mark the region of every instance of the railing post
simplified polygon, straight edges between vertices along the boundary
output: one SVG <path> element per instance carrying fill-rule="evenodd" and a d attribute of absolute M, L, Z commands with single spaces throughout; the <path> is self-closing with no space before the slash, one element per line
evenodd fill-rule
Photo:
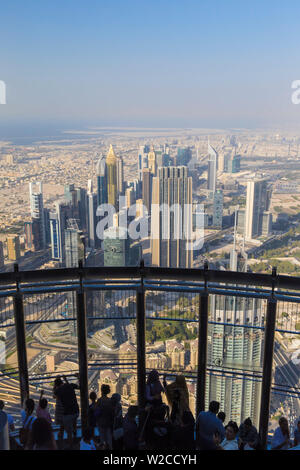
<path fill-rule="evenodd" d="M 273 281 L 272 292 L 267 304 L 267 311 L 265 328 L 264 339 L 264 345 L 263 368 L 262 377 L 261 400 L 260 412 L 259 431 L 262 449 L 266 449 L 267 443 L 269 419 L 270 399 L 272 379 L 272 374 L 273 356 L 275 332 L 276 320 L 276 313 L 277 301 L 274 295 L 274 291 L 276 275 L 276 268 L 272 268 Z"/>
<path fill-rule="evenodd" d="M 208 265 L 209 264 L 205 263 L 204 268 L 204 283 L 205 289 L 204 293 L 200 295 L 198 326 L 198 350 L 197 373 L 196 403 L 196 417 L 198 417 L 199 413 L 205 410 L 205 400 L 206 378 L 207 354 L 207 343 L 208 321 L 208 298 L 207 287 L 206 272 L 208 269 Z"/>
<path fill-rule="evenodd" d="M 81 409 L 81 421 L 82 429 L 86 429 L 88 425 L 88 395 L 89 397 L 88 388 L 88 371 L 87 348 L 87 329 L 86 322 L 85 299 L 85 295 L 83 287 L 82 278 L 82 268 L 83 266 L 82 261 L 79 261 L 80 281 L 80 287 L 77 293 L 77 326 L 78 348 L 79 370 L 80 399 Z"/>
<path fill-rule="evenodd" d="M 28 372 L 27 355 L 26 344 L 25 325 L 24 312 L 23 299 L 22 295 L 19 290 L 19 282 L 18 275 L 16 274 L 17 291 L 14 295 L 13 301 L 14 305 L 14 315 L 16 335 L 17 356 L 18 360 L 19 378 L 20 388 L 21 406 L 23 407 L 24 402 L 29 396 L 29 379 Z M 14 272 L 18 273 L 18 264 L 14 264 Z"/>
<path fill-rule="evenodd" d="M 144 264 L 143 259 L 140 264 L 141 278 L 141 283 L 137 290 L 136 297 L 136 304 L 137 308 L 136 321 L 137 343 L 137 365 L 138 405 L 140 410 L 144 408 L 145 404 L 146 386 L 146 368 L 145 345 L 145 297 L 143 281 L 143 272 Z"/>

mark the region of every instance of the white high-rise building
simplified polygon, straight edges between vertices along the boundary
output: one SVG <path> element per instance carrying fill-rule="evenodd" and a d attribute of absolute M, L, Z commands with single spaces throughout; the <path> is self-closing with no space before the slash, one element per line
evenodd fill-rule
<path fill-rule="evenodd" d="M 149 150 L 148 146 L 143 146 L 140 146 L 138 154 L 138 177 L 141 182 L 142 179 L 143 169 L 148 168 L 148 154 Z"/>
<path fill-rule="evenodd" d="M 88 180 L 87 203 L 87 217 L 88 239 L 88 244 L 90 248 L 95 248 L 97 244 L 96 225 L 96 221 L 97 199 L 97 194 L 93 192 L 93 189 L 92 180 Z"/>
<path fill-rule="evenodd" d="M 153 178 L 152 191 L 151 245 L 152 261 L 153 266 L 191 268 L 193 263 L 193 253 L 190 245 L 192 238 L 192 178 L 188 176 L 188 171 L 187 167 L 182 166 L 180 167 L 164 167 L 158 168 L 158 176 Z"/>
<path fill-rule="evenodd" d="M 208 157 L 209 155 L 208 164 L 208 175 L 207 188 L 214 193 L 216 190 L 217 179 L 218 159 L 218 154 L 214 148 L 209 144 L 208 145 Z"/>
<path fill-rule="evenodd" d="M 117 193 L 118 195 L 122 195 L 124 192 L 124 164 L 123 159 L 120 155 L 117 159 Z"/>

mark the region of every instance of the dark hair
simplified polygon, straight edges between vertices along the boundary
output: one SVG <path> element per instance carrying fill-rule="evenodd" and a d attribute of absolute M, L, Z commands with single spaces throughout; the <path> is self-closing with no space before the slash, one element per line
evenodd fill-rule
<path fill-rule="evenodd" d="M 195 421 L 193 416 L 191 412 L 186 410 L 186 411 L 183 412 L 182 417 L 182 424 L 187 425 L 194 425 Z"/>
<path fill-rule="evenodd" d="M 46 408 L 48 404 L 48 402 L 46 398 L 41 398 L 39 402 L 40 408 L 45 409 L 46 409 Z"/>
<path fill-rule="evenodd" d="M 235 434 L 237 434 L 239 429 L 239 428 L 236 422 L 233 421 L 229 421 L 229 422 L 225 428 L 226 430 L 229 427 L 231 427 L 233 430 Z"/>
<path fill-rule="evenodd" d="M 121 399 L 121 395 L 117 393 L 114 393 L 111 397 L 111 402 L 113 406 L 116 406 L 119 402 L 120 404 Z"/>
<path fill-rule="evenodd" d="M 97 395 L 95 391 L 91 391 L 89 397 L 91 401 L 92 399 L 92 401 L 97 399 Z"/>
<path fill-rule="evenodd" d="M 110 392 L 110 386 L 106 384 L 102 384 L 101 389 L 101 393 L 104 395 L 108 395 Z"/>
<path fill-rule="evenodd" d="M 225 413 L 221 411 L 221 412 L 218 413 L 217 417 L 224 423 L 226 416 L 226 414 Z"/>
<path fill-rule="evenodd" d="M 2 410 L 4 408 L 5 404 L 3 400 L 0 400 L 0 410 Z"/>
<path fill-rule="evenodd" d="M 88 427 L 84 429 L 83 428 L 82 435 L 83 440 L 85 440 L 90 441 L 93 435 L 93 433 L 90 427 Z"/>
<path fill-rule="evenodd" d="M 54 442 L 52 430 L 50 423 L 44 418 L 38 418 L 33 421 L 32 426 L 32 434 L 33 444 L 34 444 L 38 446 L 44 446 L 48 444 L 49 448 L 53 449 L 55 445 Z"/>
<path fill-rule="evenodd" d="M 287 418 L 282 416 L 281 418 L 280 416 L 279 422 L 279 426 L 281 426 L 281 424 L 285 423 L 287 425 L 286 434 L 288 437 L 288 438 L 290 437 L 289 428 L 288 422 Z"/>
<path fill-rule="evenodd" d="M 285 422 L 283 423 L 288 423 L 288 421 L 286 417 L 282 416 L 281 416 L 279 420 L 279 424 Z"/>
<path fill-rule="evenodd" d="M 180 400 L 181 396 L 181 391 L 179 389 L 175 389 L 173 393 L 173 400 L 176 401 Z"/>
<path fill-rule="evenodd" d="M 147 381 L 147 385 L 151 385 L 149 384 L 154 383 L 159 381 L 159 374 L 157 370 L 155 369 L 154 369 L 149 373 Z"/>
<path fill-rule="evenodd" d="M 26 398 L 25 404 L 25 408 L 29 413 L 30 415 L 34 410 L 35 404 L 33 399 L 28 398 L 27 400 Z"/>
<path fill-rule="evenodd" d="M 137 416 L 138 412 L 138 406 L 129 406 L 127 413 L 128 417 L 131 418 L 135 418 Z"/>
<path fill-rule="evenodd" d="M 252 425 L 252 421 L 250 417 L 246 419 L 245 418 L 244 424 L 251 427 Z"/>
<path fill-rule="evenodd" d="M 54 382 L 54 387 L 57 387 L 63 384 L 63 382 L 60 376 L 57 376 Z"/>
<path fill-rule="evenodd" d="M 209 405 L 209 411 L 210 411 L 215 414 L 217 414 L 219 410 L 220 404 L 219 402 L 215 401 L 211 401 Z"/>
<path fill-rule="evenodd" d="M 166 407 L 163 403 L 163 405 L 159 406 L 153 408 L 152 413 L 152 419 L 160 421 L 162 421 L 165 419 L 166 411 Z"/>

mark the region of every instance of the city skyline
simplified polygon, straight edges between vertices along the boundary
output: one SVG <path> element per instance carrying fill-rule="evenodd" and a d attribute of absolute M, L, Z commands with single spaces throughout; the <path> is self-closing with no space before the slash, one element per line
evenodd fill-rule
<path fill-rule="evenodd" d="M 50 417 L 57 418 L 57 404 L 63 407 L 63 423 L 70 442 L 74 426 L 64 420 L 71 416 L 64 401 L 54 403 L 53 377 L 77 375 L 82 439 L 90 424 L 89 391 L 103 395 L 102 385 L 109 385 L 111 394 L 119 393 L 123 412 L 138 404 L 140 426 L 146 443 L 155 408 L 151 408 L 143 427 L 143 408 L 157 395 L 151 384 L 153 369 L 163 378 L 162 401 L 171 408 L 165 420 L 181 432 L 187 422 L 183 412 L 190 410 L 191 442 L 198 437 L 193 421 L 216 400 L 226 418 L 226 435 L 250 417 L 260 436 L 258 442 L 246 442 L 251 447 L 267 447 L 268 436 L 285 417 L 292 433 L 300 410 L 300 293 L 297 289 L 300 271 L 300 71 L 297 61 L 299 2 L 292 0 L 284 8 L 279 0 L 251 1 L 154 0 L 146 3 L 139 0 L 75 0 L 35 2 L 18 0 L 1 7 L 0 117 L 0 349 L 4 349 L 0 363 L 0 399 L 18 427 L 25 423 L 19 407 L 28 408 L 28 397 L 37 400 L 40 389 L 48 399 Z M 99 433 L 103 441 L 100 412 Z"/>

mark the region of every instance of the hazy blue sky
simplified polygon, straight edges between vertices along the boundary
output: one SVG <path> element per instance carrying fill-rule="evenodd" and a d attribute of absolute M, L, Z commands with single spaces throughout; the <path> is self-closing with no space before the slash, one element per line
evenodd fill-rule
<path fill-rule="evenodd" d="M 0 3 L 0 79 L 7 83 L 7 105 L 0 105 L 0 124 L 26 120 L 80 122 L 84 123 L 165 126 L 229 126 L 242 127 L 288 125 L 298 126 L 300 122 L 300 107 L 291 103 L 291 82 L 300 78 L 300 1 L 252 0 L 158 0 L 84 0 L 13 0 Z"/>

